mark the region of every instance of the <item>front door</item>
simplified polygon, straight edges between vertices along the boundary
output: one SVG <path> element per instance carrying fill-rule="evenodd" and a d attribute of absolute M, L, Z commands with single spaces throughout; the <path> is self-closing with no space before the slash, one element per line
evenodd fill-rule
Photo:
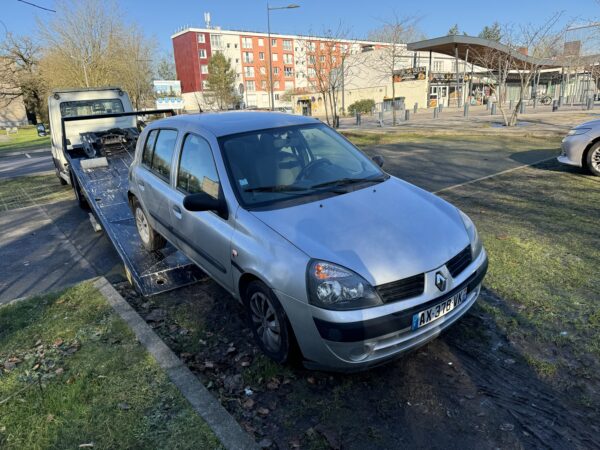
<path fill-rule="evenodd" d="M 176 190 L 170 202 L 173 232 L 178 242 L 178 246 L 192 259 L 215 279 L 227 288 L 231 289 L 233 280 L 231 274 L 231 239 L 233 232 L 234 215 L 231 211 L 228 218 L 221 217 L 216 212 L 208 211 L 197 212 L 187 211 L 183 206 L 183 200 L 186 195 L 203 192 L 215 198 L 223 195 L 211 148 L 208 142 L 203 138 L 195 134 L 187 134 L 184 139 L 176 166 Z"/>

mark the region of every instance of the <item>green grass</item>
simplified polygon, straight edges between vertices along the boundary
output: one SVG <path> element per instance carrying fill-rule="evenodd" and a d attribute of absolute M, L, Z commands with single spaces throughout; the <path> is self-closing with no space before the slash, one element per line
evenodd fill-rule
<path fill-rule="evenodd" d="M 54 175 L 43 175 L 41 176 L 29 176 L 0 181 L 0 212 L 35 205 L 33 204 L 47 203 L 60 200 L 73 198 L 72 189 L 68 186 L 62 186 Z"/>
<path fill-rule="evenodd" d="M 14 449 L 77 448 L 82 444 L 93 444 L 93 448 L 220 448 L 219 443 L 205 423 L 200 419 L 150 355 L 141 346 L 125 323 L 115 314 L 102 296 L 87 282 L 58 294 L 41 296 L 0 308 L 0 448 Z M 13 368 L 11 362 L 19 361 Z"/>
<path fill-rule="evenodd" d="M 18 129 L 18 133 L 6 135 L 6 131 L 2 129 L 0 132 L 0 154 L 12 152 L 29 150 L 46 147 L 50 146 L 50 136 L 42 137 L 38 137 L 36 128 L 32 126 L 29 127 L 23 127 Z"/>
<path fill-rule="evenodd" d="M 600 265 L 600 179 L 563 167 L 552 161 L 534 167 L 499 176 L 443 193 L 444 197 L 470 215 L 477 225 L 489 255 L 490 267 L 484 284 L 505 300 L 503 305 L 482 304 L 486 311 L 493 316 L 512 341 L 524 351 L 524 355 L 541 377 L 553 377 L 563 369 L 563 379 L 593 370 L 598 374 L 600 351 L 600 316 L 599 312 L 600 286 L 596 270 Z"/>

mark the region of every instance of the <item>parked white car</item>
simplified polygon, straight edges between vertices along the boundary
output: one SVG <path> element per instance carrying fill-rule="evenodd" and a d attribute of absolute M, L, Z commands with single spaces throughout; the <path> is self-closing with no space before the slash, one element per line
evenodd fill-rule
<path fill-rule="evenodd" d="M 561 155 L 557 158 L 560 163 L 585 168 L 595 175 L 600 177 L 600 120 L 594 120 L 579 125 L 570 130 L 562 141 L 561 148 Z"/>

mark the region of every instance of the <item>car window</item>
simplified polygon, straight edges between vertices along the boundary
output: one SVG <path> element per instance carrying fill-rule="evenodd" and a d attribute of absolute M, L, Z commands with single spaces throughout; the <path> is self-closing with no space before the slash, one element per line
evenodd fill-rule
<path fill-rule="evenodd" d="M 219 138 L 219 142 L 236 194 L 244 206 L 264 206 L 280 201 L 303 196 L 309 196 L 327 189 L 339 191 L 339 183 L 377 180 L 386 176 L 368 157 L 333 130 L 322 124 L 311 124 L 253 131 Z"/>
<path fill-rule="evenodd" d="M 189 194 L 204 192 L 217 199 L 219 195 L 219 179 L 210 146 L 206 140 L 193 134 L 189 134 L 185 138 L 181 153 L 177 181 L 177 188 Z"/>
<path fill-rule="evenodd" d="M 172 157 L 177 136 L 177 132 L 174 130 L 160 130 L 155 144 L 154 149 L 151 168 L 153 172 L 166 179 L 169 179 Z"/>
<path fill-rule="evenodd" d="M 152 130 L 148 135 L 144 147 L 142 157 L 142 163 L 151 169 L 152 158 L 157 135 L 158 135 L 158 130 Z"/>

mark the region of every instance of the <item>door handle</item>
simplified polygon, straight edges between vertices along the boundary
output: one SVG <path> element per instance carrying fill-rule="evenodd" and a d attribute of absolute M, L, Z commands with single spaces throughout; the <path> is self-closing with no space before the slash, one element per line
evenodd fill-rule
<path fill-rule="evenodd" d="M 139 187 L 143 192 L 145 189 L 145 185 L 143 181 L 139 180 L 138 181 L 137 183 Z"/>
<path fill-rule="evenodd" d="M 172 208 L 174 212 L 174 214 L 177 219 L 181 219 L 182 217 L 181 209 L 176 205 L 175 204 Z"/>

